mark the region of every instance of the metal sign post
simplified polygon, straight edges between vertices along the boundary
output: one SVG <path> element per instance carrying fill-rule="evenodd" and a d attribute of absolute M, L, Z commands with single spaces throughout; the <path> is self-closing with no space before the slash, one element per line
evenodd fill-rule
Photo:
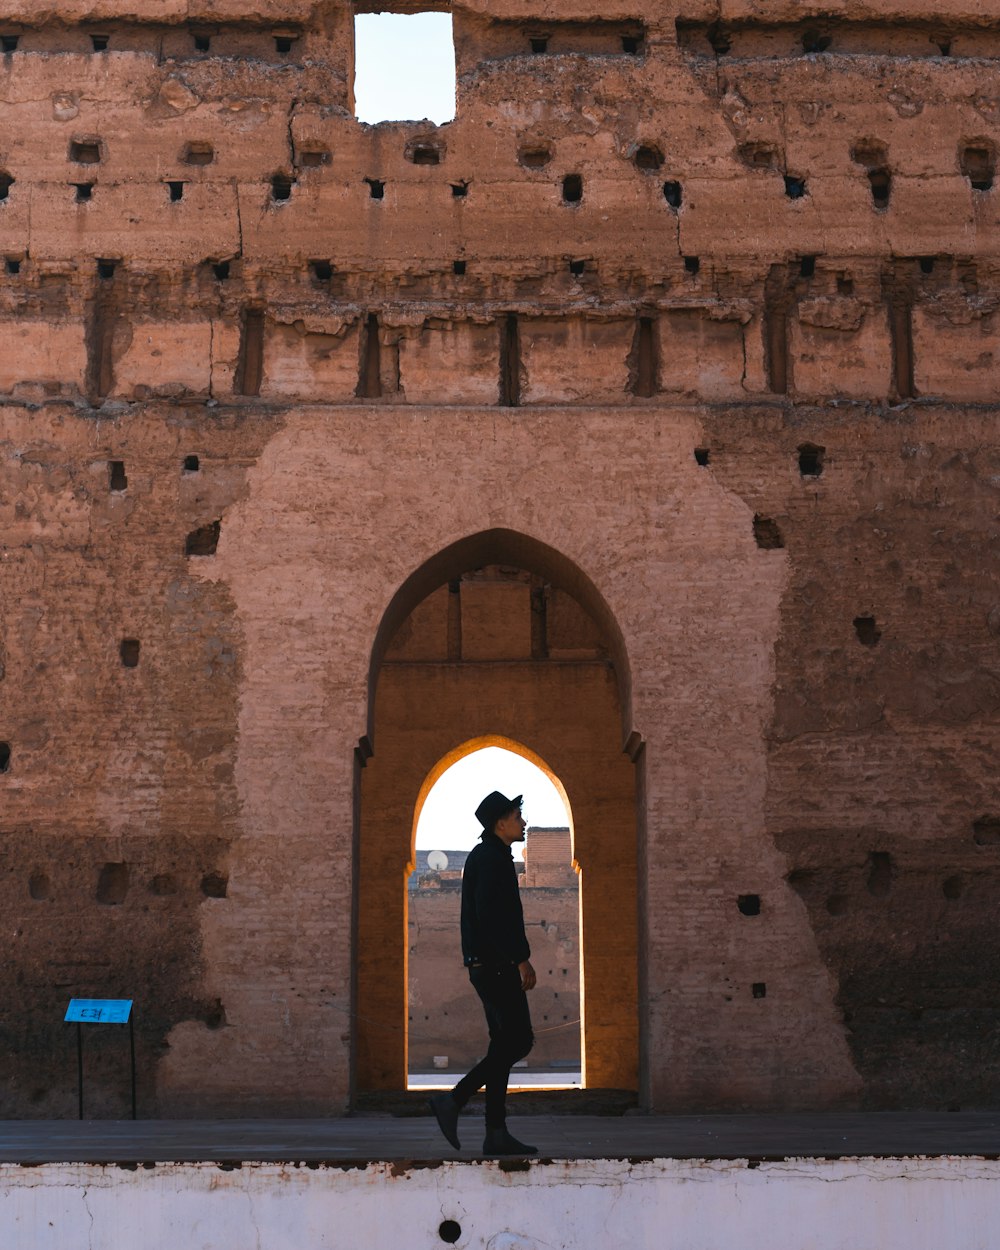
<path fill-rule="evenodd" d="M 128 1024 L 130 1041 L 132 1120 L 137 1119 L 135 1038 L 132 1008 L 133 1000 L 103 1000 L 71 999 L 63 1021 L 77 1024 L 78 1112 L 81 1121 L 84 1117 L 83 1074 L 83 1024 Z"/>

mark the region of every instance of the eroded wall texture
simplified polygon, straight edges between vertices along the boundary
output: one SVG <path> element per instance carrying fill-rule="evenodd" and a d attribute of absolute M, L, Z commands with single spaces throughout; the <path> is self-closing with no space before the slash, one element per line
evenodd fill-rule
<path fill-rule="evenodd" d="M 543 733 L 575 771 L 565 785 L 614 893 L 583 897 L 584 971 L 612 986 L 584 1047 L 629 1062 L 644 1105 L 660 1110 L 993 1106 L 998 1024 L 998 483 L 995 384 L 1000 318 L 995 160 L 1000 131 L 1000 16 L 973 0 L 773 0 L 455 3 L 458 111 L 454 123 L 361 125 L 352 116 L 352 9 L 339 1 L 11 0 L 0 21 L 0 848 L 8 953 L 0 972 L 0 1112 L 54 1117 L 75 1112 L 73 1037 L 61 1020 L 69 996 L 135 997 L 143 1115 L 339 1114 L 367 1079 L 358 994 L 379 957 L 405 967 L 405 868 L 365 841 L 367 792 L 406 761 L 407 718 L 379 714 L 421 696 L 420 734 L 442 752 L 487 733 Z M 488 567 L 582 609 L 601 637 L 596 659 L 531 632 L 518 657 L 466 652 L 450 628 L 407 669 L 397 632 L 428 597 Z M 115 1116 L 128 1105 L 121 1035 L 88 1036 L 90 1114 Z M 381 952 L 364 945 L 361 898 L 380 872 L 396 874 Z M 469 702 L 477 667 L 517 670 L 505 702 Z M 405 1034 L 405 975 L 371 1017 Z M 616 762 L 584 767 L 593 743 L 615 742 Z M 401 810 L 412 814 L 423 775 L 406 775 Z M 378 1080 L 406 1079 L 397 1055 Z"/>
<path fill-rule="evenodd" d="M 155 1250 L 170 1250 L 209 1235 L 218 1250 L 240 1250 L 249 1244 L 272 1250 L 288 1244 L 290 1227 L 304 1243 L 329 1250 L 342 1226 L 365 1228 L 365 1242 L 376 1250 L 407 1244 L 432 1249 L 457 1230 L 463 1241 L 492 1250 L 592 1250 L 606 1244 L 606 1228 L 615 1227 L 628 1245 L 679 1248 L 693 1244 L 726 1245 L 741 1237 L 750 1250 L 769 1250 L 774 1226 L 788 1227 L 784 1243 L 792 1250 L 849 1250 L 869 1243 L 872 1228 L 896 1228 L 914 1250 L 934 1250 L 943 1244 L 970 1250 L 988 1243 L 994 1221 L 995 1160 L 950 1157 L 909 1159 L 681 1160 L 660 1158 L 549 1160 L 512 1174 L 496 1162 L 447 1161 L 419 1167 L 400 1160 L 363 1165 L 255 1163 L 44 1164 L 31 1167 L 4 1164 L 0 1170 L 4 1196 L 0 1213 L 13 1238 L 40 1250 L 116 1250 L 127 1237 Z"/>

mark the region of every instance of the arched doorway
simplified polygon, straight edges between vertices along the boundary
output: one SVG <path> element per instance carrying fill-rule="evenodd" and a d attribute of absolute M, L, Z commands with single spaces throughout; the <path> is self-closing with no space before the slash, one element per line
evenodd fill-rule
<path fill-rule="evenodd" d="M 466 857 L 480 841 L 481 827 L 473 812 L 485 793 L 495 788 L 509 795 L 523 795 L 523 814 L 528 823 L 526 841 L 512 846 L 527 934 L 539 980 L 530 998 L 536 1045 L 511 1074 L 511 1087 L 578 1088 L 582 1078 L 579 875 L 574 866 L 572 848 L 572 815 L 566 791 L 548 767 L 522 744 L 497 736 L 464 743 L 436 766 L 420 793 L 414 818 L 415 869 L 408 880 L 408 1082 L 410 1089 L 450 1086 L 481 1057 L 486 1043 L 481 1006 L 466 977 L 456 974 L 460 935 L 461 887 Z"/>
<path fill-rule="evenodd" d="M 634 763 L 623 747 L 628 701 L 628 668 L 620 633 L 600 594 L 576 566 L 540 543 L 510 531 L 491 531 L 463 540 L 431 560 L 407 580 L 390 605 L 377 635 L 370 680 L 369 758 L 361 774 L 356 883 L 357 928 L 356 983 L 357 1037 L 355 1087 L 360 1090 L 402 1089 L 406 1081 L 406 879 L 413 867 L 413 816 L 423 785 L 442 760 L 471 740 L 500 736 L 521 744 L 560 778 L 571 798 L 574 821 L 574 857 L 581 870 L 582 944 L 584 977 L 586 1080 L 591 1087 L 638 1088 L 638 901 Z M 456 978 L 465 975 L 456 960 Z"/>

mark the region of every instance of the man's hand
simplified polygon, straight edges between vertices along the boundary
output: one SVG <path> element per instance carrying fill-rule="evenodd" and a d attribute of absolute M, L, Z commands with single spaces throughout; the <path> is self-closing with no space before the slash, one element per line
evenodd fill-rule
<path fill-rule="evenodd" d="M 517 965 L 521 978 L 521 986 L 523 991 L 530 991 L 535 987 L 537 978 L 535 971 L 530 961 L 526 960 Z"/>

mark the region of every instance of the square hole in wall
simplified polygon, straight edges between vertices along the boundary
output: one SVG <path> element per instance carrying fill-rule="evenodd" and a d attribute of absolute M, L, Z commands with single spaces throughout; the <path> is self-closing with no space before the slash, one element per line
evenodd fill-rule
<path fill-rule="evenodd" d="M 96 138 L 72 139 L 69 146 L 68 159 L 72 162 L 82 164 L 96 164 L 101 162 L 101 147 L 100 140 Z"/>
<path fill-rule="evenodd" d="M 215 156 L 213 145 L 206 141 L 188 141 L 182 150 L 181 159 L 186 164 L 197 166 L 205 166 L 213 163 Z"/>
<path fill-rule="evenodd" d="M 327 283 L 332 280 L 333 272 L 333 268 L 332 264 L 329 260 L 317 259 L 309 260 L 309 267 L 313 280 L 320 283 Z"/>
<path fill-rule="evenodd" d="M 455 85 L 455 57 L 451 14 L 447 12 L 390 13 L 382 12 L 358 12 L 355 17 L 355 115 L 362 123 L 373 124 L 386 121 L 428 120 L 439 125 L 453 120 L 456 112 Z"/>
<path fill-rule="evenodd" d="M 128 668 L 133 668 L 138 667 L 141 649 L 141 641 L 134 639 L 123 639 L 120 643 L 119 652 L 122 665 Z"/>
<path fill-rule="evenodd" d="M 296 151 L 295 164 L 301 168 L 315 168 L 330 164 L 331 160 L 330 150 L 324 146 L 317 144 L 302 147 Z"/>

